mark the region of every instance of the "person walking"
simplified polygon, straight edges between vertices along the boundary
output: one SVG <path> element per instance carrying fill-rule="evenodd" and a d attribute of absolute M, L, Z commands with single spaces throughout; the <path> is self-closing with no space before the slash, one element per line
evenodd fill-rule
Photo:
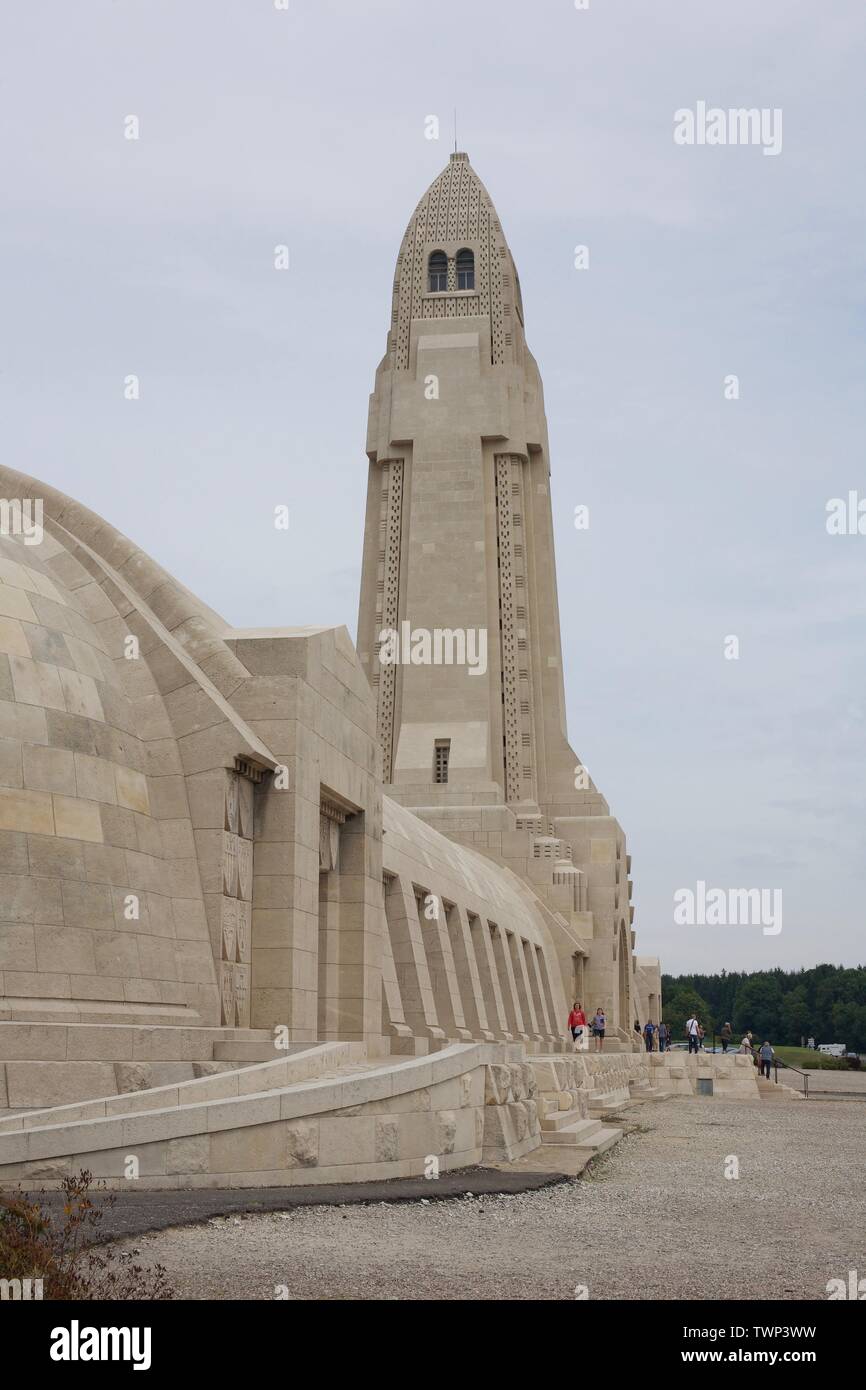
<path fill-rule="evenodd" d="M 691 1015 L 686 1023 L 686 1032 L 688 1040 L 688 1048 L 689 1054 L 698 1052 L 700 1040 L 700 1024 L 696 1016 Z"/>
<path fill-rule="evenodd" d="M 720 1035 L 723 1053 L 726 1053 L 729 1045 L 732 1039 L 732 1030 L 730 1022 L 725 1022 L 721 1030 Z"/>
<path fill-rule="evenodd" d="M 603 1052 L 604 1041 L 606 1026 L 606 1016 L 603 1007 L 599 1006 L 597 1009 L 592 1022 L 592 1029 L 596 1042 L 596 1052 Z"/>
<path fill-rule="evenodd" d="M 650 1054 L 653 1050 L 653 1041 L 655 1029 L 652 1020 L 648 1020 L 644 1029 L 644 1034 L 646 1050 Z"/>
<path fill-rule="evenodd" d="M 659 1050 L 660 1054 L 665 1052 L 669 1038 L 669 1031 L 668 1026 L 665 1022 L 660 1021 L 657 1031 L 658 1035 Z"/>
<path fill-rule="evenodd" d="M 583 1046 L 583 1041 L 587 1023 L 586 1016 L 579 1001 L 575 1001 L 568 1018 L 568 1026 L 571 1032 L 575 1051 Z"/>
<path fill-rule="evenodd" d="M 766 1039 L 762 1044 L 759 1050 L 760 1064 L 760 1071 L 762 1076 L 766 1076 L 769 1081 L 770 1077 L 770 1070 L 774 1055 L 774 1050 Z"/>
<path fill-rule="evenodd" d="M 743 1037 L 740 1045 L 739 1052 L 751 1056 L 753 1053 L 751 1038 L 751 1034 L 747 1032 Z"/>

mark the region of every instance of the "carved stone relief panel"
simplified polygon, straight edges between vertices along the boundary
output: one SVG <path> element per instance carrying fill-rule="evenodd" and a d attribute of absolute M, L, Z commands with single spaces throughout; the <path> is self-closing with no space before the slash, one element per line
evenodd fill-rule
<path fill-rule="evenodd" d="M 235 961 L 238 930 L 238 909 L 239 905 L 238 900 L 224 896 L 221 901 L 222 953 L 222 960 L 231 962 Z"/>
<path fill-rule="evenodd" d="M 223 839 L 223 892 L 229 896 L 236 897 L 238 889 L 238 837 L 230 832 L 224 832 Z"/>
<path fill-rule="evenodd" d="M 235 997 L 234 967 L 227 962 L 223 962 L 222 967 L 221 992 L 222 1016 L 222 1022 L 224 1026 L 234 1027 L 236 1010 Z"/>
<path fill-rule="evenodd" d="M 236 1027 L 249 1028 L 250 1011 L 249 982 L 250 966 L 238 964 L 234 968 L 235 999 L 236 1009 Z"/>
<path fill-rule="evenodd" d="M 224 828 L 234 834 L 239 833 L 239 777 L 236 772 L 228 771 L 226 775 L 225 820 Z"/>
<path fill-rule="evenodd" d="M 236 905 L 237 909 L 237 933 L 236 938 L 237 960 L 241 963 L 248 963 L 251 958 L 251 903 L 238 901 Z"/>
<path fill-rule="evenodd" d="M 246 902 L 252 901 L 252 893 L 253 844 L 251 840 L 238 837 L 237 845 L 238 865 L 238 897 Z"/>
<path fill-rule="evenodd" d="M 249 1027 L 250 1006 L 251 912 L 253 885 L 253 836 L 254 790 L 252 780 L 236 770 L 226 770 L 221 875 L 222 894 L 220 904 L 220 979 L 222 1024 L 229 1027 Z"/>

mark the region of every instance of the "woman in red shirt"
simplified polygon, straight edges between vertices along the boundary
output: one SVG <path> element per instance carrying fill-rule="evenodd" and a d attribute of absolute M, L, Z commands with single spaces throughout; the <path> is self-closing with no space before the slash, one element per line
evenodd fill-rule
<path fill-rule="evenodd" d="M 587 1025 L 586 1017 L 581 1005 L 579 1002 L 575 1002 L 568 1018 L 568 1026 L 571 1032 L 575 1048 L 577 1049 L 583 1037 L 584 1031 Z"/>

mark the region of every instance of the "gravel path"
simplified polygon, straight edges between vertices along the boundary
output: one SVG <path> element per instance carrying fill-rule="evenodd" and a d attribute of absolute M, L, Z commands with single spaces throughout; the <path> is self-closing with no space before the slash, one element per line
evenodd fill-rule
<path fill-rule="evenodd" d="M 203 1226 L 168 1231 L 134 1241 L 142 1264 L 163 1263 L 178 1297 L 196 1299 L 274 1299 L 281 1285 L 291 1299 L 574 1299 L 577 1286 L 586 1285 L 590 1299 L 789 1298 L 823 1299 L 828 1278 L 847 1278 L 850 1268 L 866 1274 L 866 1193 L 862 1178 L 866 1156 L 866 1105 L 839 1102 L 737 1103 L 693 1097 L 628 1108 L 625 1121 L 637 1128 L 581 1179 L 529 1194 L 367 1207 L 310 1207 L 286 1213 L 217 1219 Z M 726 1179 L 723 1170 L 730 1154 L 739 1159 L 739 1179 Z"/>

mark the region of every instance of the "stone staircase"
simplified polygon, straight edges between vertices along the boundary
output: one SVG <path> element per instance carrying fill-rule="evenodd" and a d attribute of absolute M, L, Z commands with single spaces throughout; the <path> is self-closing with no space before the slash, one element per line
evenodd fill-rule
<path fill-rule="evenodd" d="M 776 1103 L 791 1100 L 800 1100 L 804 1099 L 802 1094 L 783 1082 L 778 1083 L 758 1075 L 757 1080 L 758 1092 L 761 1100 Z"/>
<path fill-rule="evenodd" d="M 592 1074 L 586 1067 L 582 1053 L 570 1058 L 560 1056 L 531 1060 L 537 1086 L 537 1100 L 542 1145 L 564 1146 L 588 1159 L 606 1151 L 622 1137 L 622 1129 L 602 1124 L 603 1116 L 619 1109 L 624 1098 L 609 1091 L 595 1093 L 590 1083 Z"/>
<path fill-rule="evenodd" d="M 630 1081 L 630 1094 L 632 1102 L 652 1102 L 667 1099 L 674 1093 L 662 1084 L 652 1084 L 646 1079 L 640 1077 Z"/>
<path fill-rule="evenodd" d="M 624 1103 L 629 1103 L 631 1098 L 630 1094 L 625 1100 L 618 1098 L 613 1092 L 601 1092 L 591 1096 L 587 1101 L 589 1115 L 594 1118 L 599 1119 L 616 1114 L 620 1111 Z"/>
<path fill-rule="evenodd" d="M 603 1125 L 600 1120 L 589 1117 L 581 1117 L 579 1111 L 558 1112 L 541 1120 L 541 1139 L 543 1145 L 563 1145 L 580 1150 L 593 1157 L 612 1147 L 623 1136 L 623 1131 L 616 1127 Z"/>

